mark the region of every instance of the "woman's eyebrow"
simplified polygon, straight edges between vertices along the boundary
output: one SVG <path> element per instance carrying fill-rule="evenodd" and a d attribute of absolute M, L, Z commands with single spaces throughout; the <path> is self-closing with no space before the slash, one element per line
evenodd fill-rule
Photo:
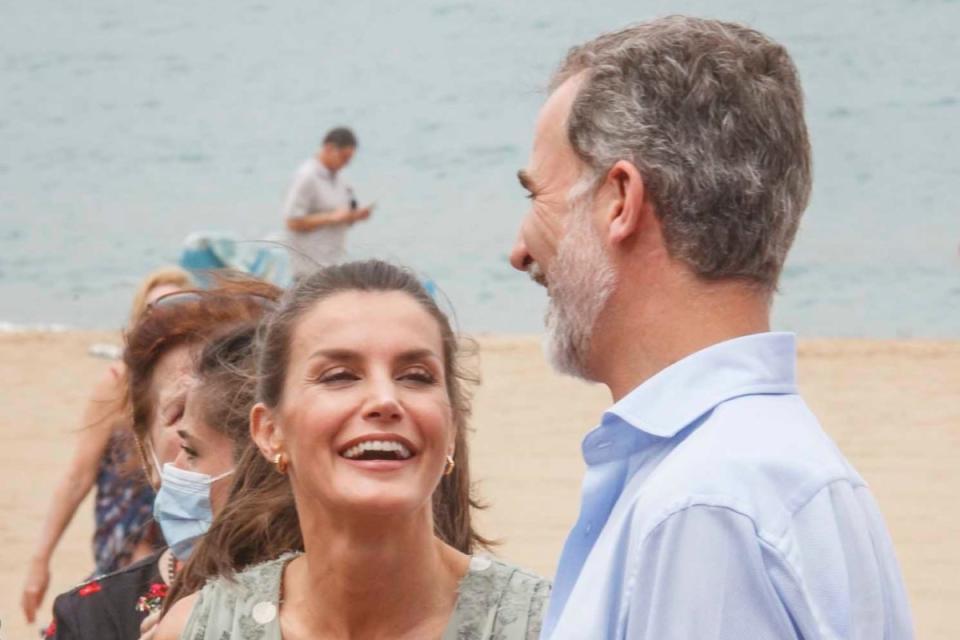
<path fill-rule="evenodd" d="M 354 361 L 361 358 L 360 354 L 352 350 L 336 348 L 332 348 L 328 349 L 318 349 L 311 354 L 308 359 L 311 360 L 321 358 L 338 361 Z"/>
<path fill-rule="evenodd" d="M 430 349 L 423 348 L 421 349 L 414 349 L 403 352 L 396 357 L 396 361 L 399 363 L 404 363 L 419 362 L 428 359 L 434 359 L 441 360 L 440 356 Z"/>
<path fill-rule="evenodd" d="M 181 429 L 176 430 L 177 435 L 184 440 L 193 440 L 194 436 L 190 432 L 185 429 Z"/>
<path fill-rule="evenodd" d="M 334 361 L 351 362 L 362 360 L 364 356 L 360 353 L 356 351 L 348 349 L 330 348 L 332 349 L 320 349 L 312 353 L 308 358 L 312 360 L 321 358 Z M 405 363 L 419 361 L 430 358 L 441 359 L 439 355 L 431 349 L 427 348 L 416 348 L 404 351 L 397 355 L 394 360 L 401 363 Z"/>

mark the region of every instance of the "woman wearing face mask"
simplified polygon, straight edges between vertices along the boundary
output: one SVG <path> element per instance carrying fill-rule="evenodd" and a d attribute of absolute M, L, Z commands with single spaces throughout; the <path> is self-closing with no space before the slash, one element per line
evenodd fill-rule
<path fill-rule="evenodd" d="M 86 583 L 58 597 L 54 605 L 54 620 L 46 637 L 65 638 L 127 639 L 139 637 L 141 621 L 152 611 L 157 610 L 176 572 L 192 545 L 179 525 L 168 526 L 172 520 L 163 505 L 171 505 L 170 492 L 162 491 L 162 483 L 169 480 L 179 488 L 187 476 L 171 470 L 171 464 L 181 452 L 182 432 L 196 437 L 196 429 L 184 428 L 185 423 L 193 419 L 187 413 L 187 401 L 196 383 L 196 359 L 205 344 L 235 327 L 256 322 L 279 293 L 272 285 L 247 279 L 225 280 L 218 289 L 202 292 L 184 292 L 160 298 L 127 334 L 124 361 L 129 372 L 129 389 L 135 435 L 147 474 L 152 484 L 161 489 L 153 510 L 161 527 L 184 556 L 179 558 L 170 548 L 156 553 L 125 569 Z M 228 446 L 228 458 L 234 449 Z"/>
<path fill-rule="evenodd" d="M 180 452 L 174 462 L 163 465 L 161 486 L 154 507 L 154 513 L 174 556 L 179 560 L 187 560 L 227 500 L 230 483 L 240 456 L 250 443 L 248 416 L 254 402 L 254 344 L 256 325 L 238 327 L 204 347 L 198 358 L 194 372 L 195 380 L 188 392 L 183 418 L 176 431 L 181 440 Z M 154 602 L 150 614 L 141 625 L 142 640 L 150 640 L 160 612 L 159 602 Z"/>
<path fill-rule="evenodd" d="M 181 440 L 179 453 L 174 462 L 163 465 L 161 486 L 154 508 L 154 513 L 174 556 L 185 562 L 227 499 L 230 482 L 218 482 L 232 475 L 242 453 L 250 442 L 248 416 L 254 402 L 254 369 L 253 348 L 256 326 L 252 324 L 236 328 L 210 342 L 200 353 L 194 372 L 195 380 L 187 395 L 184 418 L 176 431 Z"/>
<path fill-rule="evenodd" d="M 251 432 L 259 450 L 244 459 L 228 505 L 197 550 L 225 575 L 175 603 L 160 624 L 156 638 L 218 639 L 225 637 L 252 639 L 351 638 L 511 640 L 537 637 L 550 586 L 544 579 L 494 559 L 470 555 L 478 539 L 471 526 L 465 431 L 469 409 L 458 361 L 458 345 L 447 319 L 411 274 L 385 263 L 372 261 L 325 268 L 301 280 L 270 316 L 259 347 L 257 403 L 251 413 Z M 262 554 L 262 547 L 250 547 L 245 539 L 267 534 L 280 544 L 296 544 L 291 527 L 298 528 L 303 552 L 290 553 L 231 575 L 231 570 Z M 274 481 L 236 493 L 245 480 L 258 474 L 254 460 L 271 461 Z M 273 489 L 284 486 L 292 501 Z"/>
<path fill-rule="evenodd" d="M 62 535 L 86 496 L 95 489 L 93 546 L 95 565 L 93 576 L 112 572 L 155 552 L 163 543 L 152 524 L 151 510 L 154 494 L 142 475 L 129 469 L 130 429 L 126 398 L 126 370 L 121 362 L 113 362 L 96 383 L 87 404 L 73 457 L 63 473 L 54 493 L 30 563 L 21 598 L 21 606 L 27 620 L 32 623 L 46 592 L 50 577 L 50 561 Z M 191 286 L 190 274 L 176 267 L 165 267 L 149 274 L 138 287 L 131 306 L 129 326 L 133 325 L 150 302 L 162 296 Z"/>

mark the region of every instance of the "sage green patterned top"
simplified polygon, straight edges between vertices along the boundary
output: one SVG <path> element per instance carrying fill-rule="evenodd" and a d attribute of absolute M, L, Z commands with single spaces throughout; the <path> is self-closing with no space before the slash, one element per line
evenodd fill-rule
<path fill-rule="evenodd" d="M 486 556 L 473 556 L 467 573 L 460 583 L 458 597 L 454 611 L 441 640 L 538 640 L 551 586 L 547 580 L 531 573 Z M 280 558 L 247 569 L 237 575 L 233 582 L 221 578 L 210 582 L 202 589 L 181 637 L 185 640 L 282 640 L 278 614 L 280 586 L 284 565 L 297 554 L 286 554 Z"/>

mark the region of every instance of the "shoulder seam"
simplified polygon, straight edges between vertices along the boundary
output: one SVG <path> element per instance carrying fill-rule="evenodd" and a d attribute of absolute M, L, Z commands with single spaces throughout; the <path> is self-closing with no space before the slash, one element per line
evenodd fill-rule
<path fill-rule="evenodd" d="M 531 570 L 508 563 L 498 558 L 491 556 L 487 556 L 495 563 L 506 569 L 510 570 L 514 574 L 519 574 L 525 577 L 541 581 L 545 579 Z"/>
<path fill-rule="evenodd" d="M 810 482 L 803 485 L 798 489 L 785 501 L 789 512 L 792 518 L 794 516 L 808 504 L 820 493 L 824 490 L 836 484 L 845 482 L 855 489 L 867 488 L 867 484 L 863 481 L 844 475 L 821 480 L 817 482 Z"/>
<path fill-rule="evenodd" d="M 776 552 L 776 555 L 785 561 L 786 559 L 777 547 L 769 542 L 757 527 L 757 523 L 753 517 L 731 505 L 725 504 L 712 504 L 705 502 L 695 502 L 677 507 L 671 510 L 658 520 L 640 540 L 636 548 L 636 553 L 639 554 L 647 539 L 670 519 L 680 513 L 694 508 L 719 509 L 731 512 L 749 520 L 757 540 L 765 546 Z M 624 628 L 626 614 L 629 609 L 626 605 L 629 601 L 636 584 L 639 570 L 639 559 L 635 556 L 630 558 L 633 567 L 628 566 L 624 591 L 620 603 L 620 614 L 617 623 L 617 629 L 622 632 Z M 794 578 L 792 570 L 790 578 Z"/>

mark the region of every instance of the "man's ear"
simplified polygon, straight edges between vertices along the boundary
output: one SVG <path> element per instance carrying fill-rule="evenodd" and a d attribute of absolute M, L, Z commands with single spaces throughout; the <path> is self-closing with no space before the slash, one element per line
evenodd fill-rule
<path fill-rule="evenodd" d="M 284 438 L 282 430 L 275 420 L 274 411 L 262 403 L 258 402 L 252 407 L 250 415 L 250 430 L 251 438 L 261 452 L 267 459 L 272 461 L 276 453 L 284 452 Z"/>
<path fill-rule="evenodd" d="M 606 184 L 610 198 L 606 214 L 607 238 L 611 244 L 621 244 L 634 236 L 643 224 L 643 217 L 649 213 L 646 200 L 646 191 L 642 176 L 636 166 L 628 161 L 620 160 L 607 173 Z"/>

